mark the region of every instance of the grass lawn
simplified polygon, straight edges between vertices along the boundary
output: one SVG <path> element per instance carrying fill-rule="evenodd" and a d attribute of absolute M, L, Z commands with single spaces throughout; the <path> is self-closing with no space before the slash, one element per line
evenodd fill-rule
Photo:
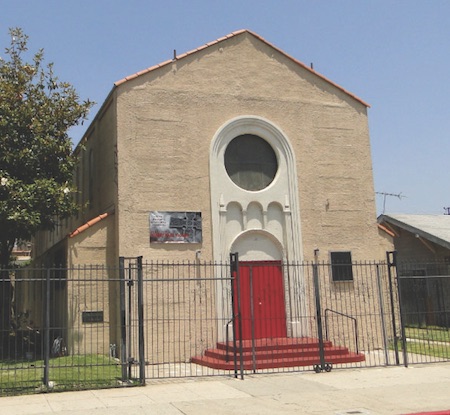
<path fill-rule="evenodd" d="M 121 367 L 115 360 L 106 356 L 98 355 L 77 355 L 75 356 L 68 356 L 50 359 L 49 372 L 49 380 L 53 382 L 53 390 L 57 391 L 68 390 L 75 390 L 89 388 L 116 386 L 121 376 Z M 26 391 L 33 392 L 42 388 L 42 380 L 44 369 L 44 364 L 43 360 L 36 360 L 38 361 L 0 362 L 0 395 L 13 394 L 22 393 Z"/>
<path fill-rule="evenodd" d="M 406 338 L 409 339 L 407 346 L 407 351 L 411 353 L 419 354 L 437 357 L 439 358 L 450 359 L 450 331 L 446 329 L 435 327 L 417 328 L 419 327 L 406 327 L 405 330 Z"/>
<path fill-rule="evenodd" d="M 426 340 L 431 341 L 446 342 L 450 343 L 450 330 L 431 326 L 426 328 L 410 327 L 405 328 L 406 337 L 412 339 Z"/>
<path fill-rule="evenodd" d="M 409 342 L 407 344 L 407 352 L 410 353 L 418 354 L 436 357 L 446 359 L 450 359 L 450 344 L 448 345 L 437 344 L 425 342 L 421 343 Z"/>

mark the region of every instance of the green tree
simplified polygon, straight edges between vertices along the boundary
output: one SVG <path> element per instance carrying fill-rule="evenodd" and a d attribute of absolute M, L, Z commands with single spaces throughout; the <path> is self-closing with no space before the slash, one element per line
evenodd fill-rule
<path fill-rule="evenodd" d="M 59 220 L 75 213 L 77 209 L 72 193 L 76 191 L 72 179 L 74 167 L 76 161 L 72 151 L 72 143 L 67 131 L 73 126 L 82 123 L 86 118 L 89 110 L 93 103 L 89 100 L 81 101 L 75 89 L 70 83 L 62 82 L 55 76 L 52 63 L 44 64 L 44 53 L 42 49 L 34 54 L 26 61 L 28 37 L 20 28 L 14 28 L 9 31 L 11 38 L 10 46 L 6 48 L 4 57 L 0 57 L 0 268 L 6 268 L 10 263 L 12 249 L 17 240 L 29 240 L 31 236 L 41 229 L 52 229 Z M 0 310 L 2 314 L 0 323 L 4 329 L 11 316 L 11 306 L 12 288 L 5 284 L 7 277 L 4 272 L 0 278 L 3 282 L 0 288 Z"/>
<path fill-rule="evenodd" d="M 31 62 L 26 62 L 23 57 L 27 50 L 27 37 L 20 28 L 10 29 L 11 45 L 5 51 L 8 59 L 0 59 L 0 266 L 7 266 L 15 241 L 19 239 L 27 240 L 37 231 L 43 229 L 52 229 L 58 220 L 70 216 L 76 211 L 77 207 L 71 194 L 76 191 L 73 186 L 72 179 L 75 161 L 72 150 L 72 143 L 68 133 L 69 128 L 82 122 L 86 117 L 92 102 L 88 101 L 81 102 L 77 93 L 72 85 L 66 82 L 60 82 L 53 72 L 53 63 L 44 66 L 43 49 L 34 54 Z"/>

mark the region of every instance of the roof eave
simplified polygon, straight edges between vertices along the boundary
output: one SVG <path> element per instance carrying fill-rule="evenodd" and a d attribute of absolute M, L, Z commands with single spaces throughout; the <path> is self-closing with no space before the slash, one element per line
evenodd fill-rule
<path fill-rule="evenodd" d="M 407 231 L 419 237 L 427 239 L 427 240 L 443 247 L 450 250 L 450 242 L 442 239 L 421 229 L 415 227 L 398 220 L 387 215 L 381 215 L 378 219 L 379 223 L 383 221 L 398 227 Z"/>

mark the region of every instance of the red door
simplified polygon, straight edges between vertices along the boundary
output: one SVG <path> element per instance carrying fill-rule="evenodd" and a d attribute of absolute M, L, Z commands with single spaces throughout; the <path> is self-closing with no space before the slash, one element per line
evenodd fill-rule
<path fill-rule="evenodd" d="M 283 279 L 282 270 L 280 261 L 248 261 L 239 263 L 239 271 L 242 326 L 242 339 L 245 340 L 253 338 L 258 339 L 266 338 L 287 337 Z M 239 338 L 239 328 L 237 325 L 237 338 Z M 237 293 L 235 289 L 235 297 L 237 300 Z"/>

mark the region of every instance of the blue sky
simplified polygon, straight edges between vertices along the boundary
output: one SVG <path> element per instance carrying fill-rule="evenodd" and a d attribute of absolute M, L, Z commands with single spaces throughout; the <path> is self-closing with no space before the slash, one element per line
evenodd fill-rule
<path fill-rule="evenodd" d="M 173 57 L 173 49 L 183 53 L 239 29 L 250 29 L 305 64 L 314 63 L 314 69 L 370 104 L 369 117 L 375 187 L 376 192 L 399 194 L 405 197 L 386 196 L 385 213 L 443 214 L 445 206 L 450 206 L 449 184 L 450 126 L 450 1 L 442 0 L 377 0 L 239 0 L 173 0 L 169 1 L 137 0 L 30 0 L 12 1 L 0 0 L 0 56 L 9 43 L 8 27 L 21 27 L 30 37 L 30 51 L 44 48 L 47 61 L 55 63 L 55 72 L 61 80 L 72 82 L 83 99 L 88 98 L 98 103 L 91 112 L 92 117 L 118 79 Z M 74 142 L 78 142 L 87 125 L 71 130 Z M 377 212 L 382 214 L 384 197 L 377 194 Z"/>

